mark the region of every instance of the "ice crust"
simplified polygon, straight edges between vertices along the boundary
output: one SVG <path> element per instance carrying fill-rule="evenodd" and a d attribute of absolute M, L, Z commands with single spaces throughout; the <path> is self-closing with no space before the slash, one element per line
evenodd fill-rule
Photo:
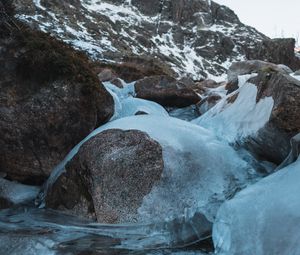
<path fill-rule="evenodd" d="M 267 177 L 237 194 L 234 199 L 226 202 L 222 205 L 218 213 L 213 229 L 213 238 L 216 249 L 219 255 L 250 255 L 254 254 L 259 255 L 269 255 L 278 254 L 283 255 L 300 254 L 300 201 L 299 197 L 300 191 L 300 187 L 299 183 L 300 177 L 300 157 L 296 162 L 286 167 L 278 172 Z"/>
<path fill-rule="evenodd" d="M 219 137 L 231 143 L 242 140 L 249 136 L 255 136 L 259 129 L 263 128 L 265 124 L 269 121 L 274 104 L 274 101 L 272 97 L 266 97 L 256 102 L 257 90 L 257 86 L 246 81 L 254 75 L 239 76 L 239 89 L 223 98 L 218 104 L 203 115 L 192 122 L 211 130 Z M 230 100 L 233 96 L 237 96 L 236 100 L 231 104 Z"/>

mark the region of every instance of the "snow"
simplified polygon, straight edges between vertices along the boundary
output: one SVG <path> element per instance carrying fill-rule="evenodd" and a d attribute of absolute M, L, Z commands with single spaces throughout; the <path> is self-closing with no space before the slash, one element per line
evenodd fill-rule
<path fill-rule="evenodd" d="M 239 140 L 240 141 L 249 136 L 253 136 L 268 122 L 271 115 L 274 104 L 274 101 L 272 97 L 266 97 L 257 102 L 256 103 L 257 91 L 257 86 L 246 81 L 252 76 L 249 75 L 239 77 L 239 84 L 240 88 L 238 90 L 223 98 L 217 105 L 200 117 L 194 120 L 193 123 L 207 128 L 214 131 L 217 135 L 219 137 L 226 140 L 230 143 L 232 143 Z M 237 95 L 237 99 L 231 104 L 229 99 Z"/>
<path fill-rule="evenodd" d="M 237 194 L 233 199 L 224 203 L 219 210 L 213 230 L 213 237 L 215 246 L 217 250 L 217 254 L 224 255 L 236 255 L 240 254 L 247 255 L 269 255 L 278 254 L 283 255 L 300 254 L 300 199 L 299 201 L 300 187 L 299 183 L 300 177 L 300 157 L 296 162 L 274 174 L 265 178 Z"/>

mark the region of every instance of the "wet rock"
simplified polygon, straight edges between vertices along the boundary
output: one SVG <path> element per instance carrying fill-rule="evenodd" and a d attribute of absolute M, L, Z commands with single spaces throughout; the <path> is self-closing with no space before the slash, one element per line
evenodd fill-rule
<path fill-rule="evenodd" d="M 117 78 L 114 79 L 110 81 L 111 83 L 119 88 L 123 88 L 123 83 L 121 79 Z"/>
<path fill-rule="evenodd" d="M 262 157 L 279 165 L 286 157 L 290 150 L 290 139 L 300 132 L 300 120 L 299 116 L 300 108 L 300 81 L 297 80 L 288 75 L 283 74 L 279 72 L 268 70 L 270 71 L 260 71 L 257 77 L 251 79 L 250 82 L 256 84 L 258 89 L 257 101 L 265 97 L 272 97 L 274 101 L 274 107 L 269 121 L 265 127 L 259 131 L 258 135 L 250 142 L 251 146 L 255 152 Z"/>
<path fill-rule="evenodd" d="M 10 35 L 0 37 L 0 105 L 0 131 L 1 135 L 0 148 L 0 170 L 5 173 L 9 179 L 29 184 L 41 184 L 49 175 L 54 166 L 60 162 L 71 149 L 95 128 L 109 120 L 113 113 L 113 99 L 99 82 L 96 74 L 92 72 L 90 61 L 82 54 L 77 52 L 69 46 L 43 33 L 33 31 L 22 24 L 22 30 L 14 29 Z"/>
<path fill-rule="evenodd" d="M 199 107 L 200 114 L 203 114 L 209 110 L 213 107 L 221 100 L 221 96 L 216 94 L 212 94 L 204 99 L 198 104 L 198 109 Z"/>
<path fill-rule="evenodd" d="M 48 193 L 46 199 L 46 203 L 47 207 L 64 210 L 82 216 L 93 218 L 94 214 L 98 222 L 107 223 L 115 223 L 134 222 L 137 215 L 137 209 L 141 206 L 144 196 L 150 192 L 154 184 L 160 179 L 164 166 L 161 146 L 146 134 L 138 130 L 124 131 L 116 129 L 112 129 L 103 132 L 92 138 L 83 145 L 76 156 L 66 165 L 66 172 L 62 174 Z"/>
<path fill-rule="evenodd" d="M 221 85 L 215 81 L 210 79 L 207 79 L 199 82 L 196 82 L 193 87 L 193 90 L 199 94 L 202 95 L 209 91 L 209 89 L 217 88 Z"/>
<path fill-rule="evenodd" d="M 138 81 L 135 84 L 136 97 L 156 102 L 166 107 L 180 107 L 178 108 L 189 106 L 197 103 L 200 101 L 200 97 L 192 90 L 194 89 L 189 88 L 184 84 L 171 77 L 167 76 L 151 76 Z"/>

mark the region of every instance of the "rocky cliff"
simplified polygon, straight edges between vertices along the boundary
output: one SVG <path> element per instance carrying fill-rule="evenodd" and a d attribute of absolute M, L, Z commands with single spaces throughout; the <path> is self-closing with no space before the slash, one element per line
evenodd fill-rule
<path fill-rule="evenodd" d="M 214 78 L 225 73 L 231 62 L 245 59 L 248 52 L 254 49 L 257 44 L 268 38 L 253 28 L 245 25 L 240 21 L 233 11 L 212 1 L 196 0 L 156 0 L 152 1 L 142 0 L 68 0 L 64 1 L 50 0 L 14 0 L 18 14 L 18 18 L 71 44 L 75 47 L 88 52 L 93 58 L 110 63 L 130 62 L 133 58 L 139 65 L 151 58 L 171 68 L 178 76 L 190 76 L 195 79 L 200 79 L 205 77 Z"/>

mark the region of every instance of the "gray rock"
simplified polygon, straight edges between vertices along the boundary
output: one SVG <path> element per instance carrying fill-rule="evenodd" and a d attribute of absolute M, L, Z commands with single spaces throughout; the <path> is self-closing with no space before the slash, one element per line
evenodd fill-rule
<path fill-rule="evenodd" d="M 160 145 L 146 134 L 138 130 L 124 131 L 116 129 L 112 129 L 103 132 L 92 138 L 83 145 L 77 154 L 66 167 L 66 172 L 62 174 L 48 193 L 46 199 L 46 206 L 52 208 L 58 209 L 70 212 L 74 214 L 91 218 L 95 217 L 98 222 L 107 223 L 114 223 L 135 222 L 137 215 L 137 209 L 141 206 L 144 196 L 148 194 L 157 181 L 160 180 L 164 165 L 162 155 L 162 149 Z"/>
<path fill-rule="evenodd" d="M 226 87 L 229 92 L 230 93 L 238 88 L 238 76 L 247 74 L 256 73 L 260 71 L 261 70 L 266 70 L 268 69 L 280 72 L 284 74 L 288 74 L 292 73 L 292 70 L 288 67 L 284 65 L 277 65 L 272 63 L 266 62 L 259 60 L 249 60 L 245 61 L 235 62 L 229 67 L 227 74 L 228 74 L 228 83 Z"/>

